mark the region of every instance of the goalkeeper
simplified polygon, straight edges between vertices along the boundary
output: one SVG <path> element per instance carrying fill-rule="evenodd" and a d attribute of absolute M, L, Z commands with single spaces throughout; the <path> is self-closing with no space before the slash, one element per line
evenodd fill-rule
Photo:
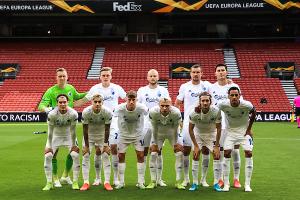
<path fill-rule="evenodd" d="M 63 94 L 67 95 L 69 99 L 68 104 L 68 106 L 73 107 L 74 100 L 78 100 L 84 97 L 85 97 L 86 93 L 78 93 L 75 88 L 71 85 L 67 83 L 68 77 L 66 69 L 62 68 L 57 68 L 56 73 L 57 84 L 49 88 L 44 94 L 38 108 L 40 112 L 45 112 L 48 114 L 51 110 L 57 106 L 57 104 L 56 99 L 59 94 Z M 71 178 L 69 176 L 70 171 L 72 167 L 73 162 L 72 158 L 69 153 L 66 160 L 66 164 L 65 169 L 60 180 L 58 178 L 57 171 L 57 161 L 56 157 L 58 152 L 57 150 L 54 156 L 53 155 L 52 164 L 52 170 L 54 185 L 54 187 L 62 187 L 61 184 L 72 184 Z"/>

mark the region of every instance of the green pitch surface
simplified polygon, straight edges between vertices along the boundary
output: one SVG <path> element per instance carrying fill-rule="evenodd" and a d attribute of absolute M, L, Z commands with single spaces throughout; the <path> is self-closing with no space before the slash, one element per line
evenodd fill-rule
<path fill-rule="evenodd" d="M 109 192 L 105 191 L 102 186 L 93 187 L 87 192 L 73 191 L 70 186 L 65 186 L 49 191 L 42 191 L 45 181 L 43 166 L 43 152 L 47 134 L 33 135 L 33 131 L 42 131 L 47 130 L 46 124 L 20 124 L 0 124 L 0 198 L 5 200 L 8 199 L 20 199 L 41 200 L 54 199 L 58 200 L 65 199 L 90 199 L 120 199 L 124 200 L 128 199 L 183 199 L 212 199 L 216 200 L 221 199 L 239 200 L 256 199 L 292 199 L 300 199 L 300 160 L 299 156 L 300 148 L 300 129 L 296 129 L 296 124 L 286 123 L 254 123 L 254 170 L 252 180 L 253 193 L 246 193 L 241 189 L 237 189 L 231 188 L 230 192 L 226 193 L 218 193 L 213 191 L 212 187 L 206 188 L 201 187 L 199 191 L 194 192 L 186 191 L 179 191 L 173 188 L 175 181 L 174 156 L 168 143 L 167 142 L 163 150 L 164 158 L 164 163 L 163 178 L 169 186 L 165 188 L 157 188 L 153 190 L 138 190 L 135 186 L 137 178 L 136 165 L 136 159 L 132 147 L 127 154 L 127 165 L 125 175 L 126 187 L 121 190 Z M 61 149 L 58 156 L 59 166 L 59 175 L 63 170 L 64 160 L 68 150 Z M 210 170 L 208 176 L 208 183 L 212 186 L 212 162 L 210 162 Z M 82 126 L 78 125 L 77 133 L 81 145 L 82 131 Z M 244 181 L 244 162 L 242 162 L 241 170 L 241 180 L 242 186 Z M 94 176 L 93 165 L 91 162 L 91 173 L 90 180 L 92 183 Z M 147 168 L 146 177 L 146 183 L 149 183 L 149 171 Z M 80 186 L 83 180 L 80 176 Z M 241 152 L 242 161 L 244 161 L 243 156 Z"/>

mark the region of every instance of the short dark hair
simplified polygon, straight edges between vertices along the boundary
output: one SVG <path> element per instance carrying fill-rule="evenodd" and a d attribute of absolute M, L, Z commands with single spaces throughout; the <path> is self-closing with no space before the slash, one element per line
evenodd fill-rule
<path fill-rule="evenodd" d="M 235 90 L 237 90 L 240 95 L 240 89 L 238 87 L 232 86 L 234 87 L 230 87 L 228 91 L 228 94 L 230 94 L 230 91 Z"/>
<path fill-rule="evenodd" d="M 202 96 L 208 96 L 211 103 L 212 101 L 212 97 L 209 93 L 205 91 L 205 92 L 200 93 L 199 97 L 199 101 L 200 100 Z"/>
<path fill-rule="evenodd" d="M 196 64 L 195 64 L 191 66 L 191 70 L 193 68 L 201 68 L 202 69 L 201 65 L 198 63 Z"/>
<path fill-rule="evenodd" d="M 56 102 L 58 102 L 58 99 L 63 96 L 64 97 L 68 100 L 66 101 L 69 101 L 69 99 L 67 95 L 65 94 L 59 94 L 56 98 Z"/>
<path fill-rule="evenodd" d="M 127 92 L 126 97 L 129 98 L 136 98 L 137 96 L 137 95 L 136 91 L 132 90 L 131 90 Z"/>
<path fill-rule="evenodd" d="M 227 66 L 224 64 L 220 64 L 222 63 L 218 64 L 215 66 L 215 72 L 217 68 L 220 67 L 225 67 L 225 68 L 227 72 Z"/>

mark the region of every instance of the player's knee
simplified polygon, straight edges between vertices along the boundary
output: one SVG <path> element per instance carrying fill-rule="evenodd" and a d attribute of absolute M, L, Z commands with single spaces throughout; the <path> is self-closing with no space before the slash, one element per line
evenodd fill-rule
<path fill-rule="evenodd" d="M 247 158 L 251 158 L 252 156 L 252 151 L 245 151 L 245 157 Z"/>
<path fill-rule="evenodd" d="M 158 152 L 151 152 L 151 156 L 158 156 Z"/>
<path fill-rule="evenodd" d="M 231 150 L 225 150 L 224 153 L 224 157 L 227 158 L 231 158 Z"/>
<path fill-rule="evenodd" d="M 99 147 L 96 147 L 95 150 L 95 154 L 97 155 L 101 155 L 101 151 Z"/>
<path fill-rule="evenodd" d="M 84 154 L 83 157 L 85 159 L 90 159 L 90 154 L 88 152 Z"/>
<path fill-rule="evenodd" d="M 184 156 L 189 156 L 191 151 L 191 147 L 185 146 L 183 147 L 184 151 L 183 154 L 184 152 Z"/>
<path fill-rule="evenodd" d="M 112 155 L 117 155 L 118 154 L 117 145 L 115 144 L 111 144 L 113 145 L 110 145 Z"/>
<path fill-rule="evenodd" d="M 123 153 L 119 153 L 118 155 L 119 161 L 120 163 L 124 163 L 125 161 L 125 154 Z"/>
<path fill-rule="evenodd" d="M 203 148 L 202 146 L 202 150 L 201 150 L 203 155 L 209 155 L 209 149 L 208 148 L 204 146 Z"/>
<path fill-rule="evenodd" d="M 52 160 L 53 158 L 53 153 L 51 152 L 49 152 L 44 155 L 46 160 Z"/>
<path fill-rule="evenodd" d="M 73 160 L 78 159 L 79 159 L 79 153 L 75 151 L 71 151 L 71 153 L 70 154 Z"/>

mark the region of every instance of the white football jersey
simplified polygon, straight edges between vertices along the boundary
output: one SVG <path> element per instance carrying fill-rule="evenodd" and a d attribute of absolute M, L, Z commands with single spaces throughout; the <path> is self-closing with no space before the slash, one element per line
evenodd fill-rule
<path fill-rule="evenodd" d="M 103 88 L 102 83 L 101 83 L 93 86 L 89 91 L 85 97 L 90 101 L 94 95 L 99 94 L 103 97 L 103 105 L 113 111 L 118 104 L 118 99 L 121 98 L 121 99 L 125 99 L 126 95 L 126 93 L 122 87 L 116 84 L 112 83 L 110 83 L 109 87 L 104 87 Z"/>
<path fill-rule="evenodd" d="M 73 125 L 76 125 L 78 121 L 78 113 L 73 109 L 69 107 L 68 106 L 67 111 L 65 114 L 61 114 L 59 111 L 58 107 L 56 107 L 51 111 L 49 112 L 47 120 L 49 125 L 55 126 L 54 127 L 53 132 L 53 138 L 56 137 L 62 137 L 66 138 L 71 139 L 70 127 Z"/>
<path fill-rule="evenodd" d="M 251 102 L 244 100 L 240 99 L 240 103 L 238 107 L 232 107 L 228 98 L 226 101 L 221 102 L 218 106 L 220 110 L 224 112 L 225 117 L 226 129 L 228 134 L 232 134 L 235 136 L 243 136 L 246 132 L 249 122 L 249 113 L 253 108 L 253 106 Z"/>
<path fill-rule="evenodd" d="M 209 89 L 209 93 L 211 94 L 212 98 L 212 105 L 213 105 L 217 106 L 218 104 L 219 103 L 223 101 L 228 99 L 228 92 L 229 88 L 234 87 L 236 87 L 240 89 L 238 85 L 234 83 L 224 85 L 224 86 L 219 85 L 218 82 L 213 83 Z"/>
<path fill-rule="evenodd" d="M 200 93 L 205 92 L 209 92 L 209 89 L 211 85 L 212 84 L 207 81 L 199 81 L 201 82 L 197 85 L 192 84 L 192 81 L 188 81 L 190 82 L 185 83 L 180 86 L 179 93 L 177 97 L 178 100 L 183 101 L 184 101 L 184 123 L 187 124 L 189 123 L 189 115 L 192 110 L 198 105 L 199 101 L 199 97 Z"/>
<path fill-rule="evenodd" d="M 156 88 L 152 89 L 148 85 L 138 89 L 137 94 L 138 102 L 143 104 L 147 106 L 150 110 L 153 107 L 158 105 L 159 103 L 160 98 L 170 98 L 169 93 L 167 89 L 163 87 L 158 85 Z"/>
<path fill-rule="evenodd" d="M 179 123 L 180 123 L 181 119 L 181 113 L 179 109 L 173 106 L 170 107 L 170 112 L 167 116 L 163 116 L 160 112 L 160 107 L 158 106 L 154 106 L 149 112 L 149 117 L 153 126 L 157 126 L 157 135 L 167 135 L 174 134 L 174 131 L 177 131 Z"/>
<path fill-rule="evenodd" d="M 195 125 L 194 129 L 194 133 L 205 137 L 215 137 L 216 133 L 216 123 L 221 123 L 221 112 L 218 108 L 214 106 L 210 106 L 210 110 L 206 114 L 202 113 L 204 112 L 198 113 L 193 110 L 190 114 L 189 116 L 190 120 L 190 124 L 191 123 Z"/>
<path fill-rule="evenodd" d="M 120 131 L 120 140 L 133 140 L 138 138 L 142 136 L 144 127 L 144 118 L 148 113 L 148 109 L 145 105 L 138 103 L 136 105 L 136 109 L 132 111 L 128 111 L 126 107 L 126 103 L 121 103 L 123 104 L 118 105 L 114 112 L 114 114 L 118 119 L 118 127 Z"/>
<path fill-rule="evenodd" d="M 106 124 L 110 124 L 112 119 L 112 113 L 109 108 L 102 106 L 101 111 L 98 113 L 94 113 L 93 108 L 92 110 L 92 105 L 90 105 L 83 110 L 82 115 L 82 123 L 84 124 L 88 124 L 88 135 L 90 140 L 102 140 L 104 139 L 105 131 L 105 126 Z"/>

